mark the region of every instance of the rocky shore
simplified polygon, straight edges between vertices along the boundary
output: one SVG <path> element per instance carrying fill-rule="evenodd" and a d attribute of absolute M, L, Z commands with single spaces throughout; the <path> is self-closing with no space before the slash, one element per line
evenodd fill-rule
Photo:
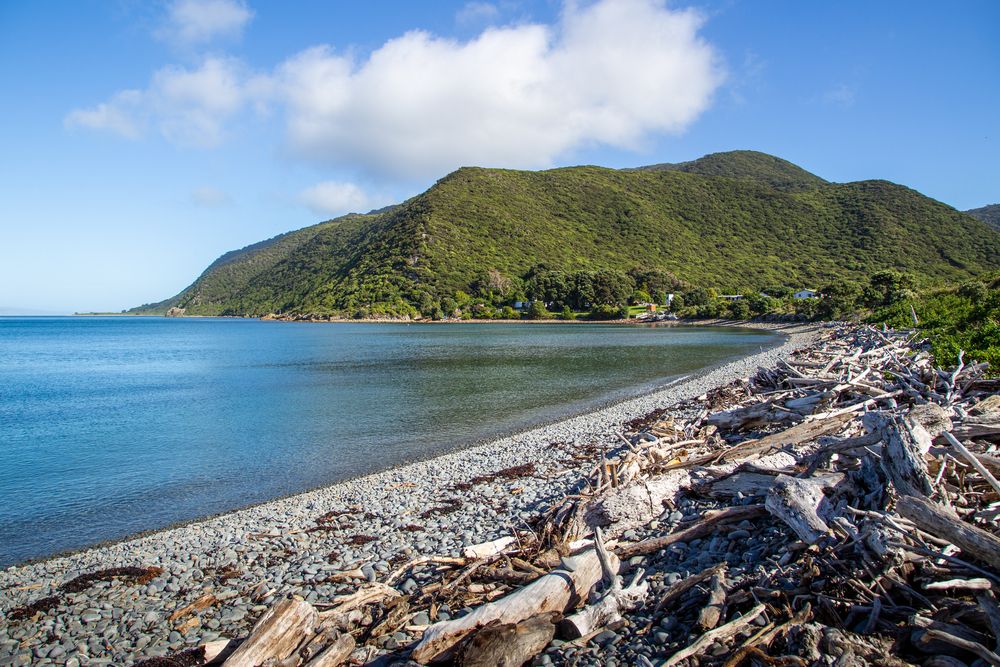
<path fill-rule="evenodd" d="M 653 393 L 488 444 L 140 538 L 0 572 L 0 665 L 120 665 L 169 654 L 222 637 L 242 637 L 274 602 L 293 594 L 318 605 L 356 589 L 360 583 L 379 581 L 400 564 L 420 555 L 460 556 L 464 548 L 508 535 L 562 498 L 593 464 L 592 453 L 620 446 L 619 434 L 625 423 L 756 372 L 759 367 L 772 367 L 794 350 L 810 344 L 821 330 L 806 326 L 763 325 L 789 334 L 784 344 L 685 379 Z M 434 621 L 460 615 L 468 610 L 440 608 Z M 404 592 L 415 589 L 419 582 L 406 578 L 396 584 Z M 431 619 L 415 618 L 413 625 L 426 625 Z M 344 571 L 356 571 L 357 577 L 344 579 Z M 678 408 L 677 419 L 691 417 Z M 88 573 L 92 577 L 67 584 Z"/>

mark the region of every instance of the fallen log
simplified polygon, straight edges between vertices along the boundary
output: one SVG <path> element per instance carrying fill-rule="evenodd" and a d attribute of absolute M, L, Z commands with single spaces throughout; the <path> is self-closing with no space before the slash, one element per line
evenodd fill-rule
<path fill-rule="evenodd" d="M 602 577 L 601 563 L 595 550 L 590 550 L 563 560 L 563 568 L 552 572 L 499 600 L 482 605 L 464 617 L 436 623 L 428 628 L 411 654 L 411 658 L 421 664 L 440 658 L 467 636 L 481 627 L 497 621 L 503 624 L 516 624 L 534 616 L 548 612 L 564 612 L 568 607 L 586 599 L 590 590 Z"/>
<path fill-rule="evenodd" d="M 648 594 L 648 581 L 638 582 L 641 570 L 629 586 L 612 591 L 602 597 L 597 603 L 588 606 L 578 612 L 567 617 L 559 623 L 558 628 L 561 638 L 572 640 L 589 635 L 603 627 L 622 620 L 623 612 L 630 611 L 639 606 Z"/>
<path fill-rule="evenodd" d="M 994 568 L 1000 569 L 1000 538 L 986 531 L 966 523 L 952 513 L 922 498 L 904 496 L 897 500 L 896 509 L 899 514 L 912 522 L 920 529 L 932 535 L 946 540 L 966 553 L 990 565 Z"/>
<path fill-rule="evenodd" d="M 639 542 L 629 543 L 620 543 L 615 549 L 615 553 L 622 559 L 626 559 L 640 555 L 647 555 L 661 550 L 676 542 L 687 542 L 691 540 L 704 537 L 714 532 L 717 526 L 725 523 L 736 522 L 759 517 L 765 513 L 764 505 L 749 505 L 745 506 L 730 507 L 716 512 L 707 513 L 693 526 L 665 536 L 647 539 Z"/>
<path fill-rule="evenodd" d="M 663 667 L 671 667 L 680 663 L 687 658 L 700 654 L 717 641 L 728 639 L 738 634 L 749 626 L 767 607 L 763 604 L 758 604 L 744 615 L 719 627 L 705 633 L 689 646 L 675 653 L 663 663 Z"/>
<path fill-rule="evenodd" d="M 306 664 L 306 667 L 338 667 L 348 660 L 355 647 L 355 640 L 351 635 L 346 633 L 339 633 L 334 641 L 325 648 Z"/>
<path fill-rule="evenodd" d="M 249 636 L 224 663 L 224 667 L 255 667 L 270 659 L 283 660 L 291 655 L 301 643 L 311 638 L 315 633 L 318 616 L 311 604 L 299 599 L 286 599 L 277 603 L 268 610 L 254 626 Z"/>
<path fill-rule="evenodd" d="M 824 485 L 822 481 L 811 479 L 802 479 L 779 474 L 765 499 L 765 507 L 771 514 L 785 522 L 804 543 L 813 544 L 829 532 L 829 526 L 819 515 L 820 507 L 827 502 L 823 491 Z"/>
<path fill-rule="evenodd" d="M 884 446 L 881 463 L 893 486 L 899 494 L 926 497 L 932 494 L 933 488 L 927 469 L 927 465 L 924 456 L 931 446 L 930 434 L 919 424 L 905 420 L 892 413 L 869 413 L 865 421 L 874 431 L 879 433 Z"/>
<path fill-rule="evenodd" d="M 586 522 L 592 527 L 609 527 L 608 534 L 612 537 L 619 536 L 629 530 L 645 524 L 660 515 L 663 511 L 665 501 L 672 501 L 679 492 L 690 485 L 690 476 L 686 470 L 673 470 L 653 479 L 642 481 L 612 490 L 588 506 L 586 513 Z"/>
<path fill-rule="evenodd" d="M 555 632 L 554 622 L 558 619 L 559 612 L 550 612 L 534 616 L 515 624 L 492 623 L 478 630 L 460 649 L 454 662 L 455 667 L 520 667 L 540 653 L 553 639 Z"/>
<path fill-rule="evenodd" d="M 796 422 L 802 420 L 802 415 L 795 411 L 787 409 L 777 403 L 769 401 L 762 403 L 756 403 L 748 406 L 715 413 L 708 416 L 706 423 L 712 426 L 730 431 L 742 430 L 758 425 L 786 421 Z"/>
<path fill-rule="evenodd" d="M 705 607 L 700 610 L 698 618 L 698 626 L 704 631 L 710 630 L 716 627 L 721 619 L 727 596 L 726 591 L 726 579 L 725 570 L 714 575 L 711 579 L 708 601 Z"/>

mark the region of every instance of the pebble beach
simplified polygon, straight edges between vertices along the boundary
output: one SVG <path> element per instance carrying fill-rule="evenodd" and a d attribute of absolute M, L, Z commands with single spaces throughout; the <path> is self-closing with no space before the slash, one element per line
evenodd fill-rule
<path fill-rule="evenodd" d="M 227 514 L 73 554 L 9 568 L 0 573 L 0 665 L 121 665 L 164 655 L 222 637 L 243 637 L 272 602 L 293 594 L 317 605 L 354 589 L 360 582 L 382 579 L 400 563 L 420 555 L 459 556 L 465 547 L 505 536 L 570 491 L 591 459 L 573 454 L 618 448 L 623 423 L 705 393 L 710 389 L 750 375 L 813 341 L 819 330 L 808 326 L 757 325 L 785 333 L 783 344 L 666 384 L 656 391 L 496 441 Z M 115 567 L 154 568 L 148 577 L 99 580 L 76 593 L 61 587 L 79 575 Z M 209 593 L 222 603 L 199 611 L 195 623 L 179 627 L 169 616 Z M 25 617 L 14 610 L 50 598 L 47 608 Z M 441 608 L 436 619 L 413 619 L 420 626 L 465 611 Z M 357 569 L 362 576 L 353 581 L 330 580 L 334 573 Z M 419 582 L 409 579 L 396 583 L 403 590 L 417 588 Z M 388 640 L 406 643 L 408 636 Z"/>

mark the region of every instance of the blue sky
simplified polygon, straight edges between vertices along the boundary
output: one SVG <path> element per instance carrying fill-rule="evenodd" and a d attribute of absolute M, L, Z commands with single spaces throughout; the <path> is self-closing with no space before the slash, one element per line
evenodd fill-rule
<path fill-rule="evenodd" d="M 258 0 L 173 0 L 162 2 L 80 0 L 72 3 L 0 2 L 0 309 L 55 311 L 117 310 L 173 295 L 222 252 L 346 212 L 378 207 L 420 192 L 450 170 L 465 164 L 531 168 L 587 163 L 616 167 L 692 159 L 710 152 L 747 148 L 774 153 L 835 182 L 886 177 L 962 209 L 1000 201 L 1000 39 L 1000 4 L 991 1 L 942 4 L 911 2 L 706 1 L 690 3 L 650 0 L 445 2 L 281 3 Z"/>

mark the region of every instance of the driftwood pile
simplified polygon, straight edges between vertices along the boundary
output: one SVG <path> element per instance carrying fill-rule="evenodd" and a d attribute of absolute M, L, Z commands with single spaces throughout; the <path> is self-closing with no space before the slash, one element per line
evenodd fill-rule
<path fill-rule="evenodd" d="M 223 664 L 227 667 L 363 664 L 382 653 L 376 664 L 520 665 L 532 660 L 557 637 L 565 642 L 552 658 L 574 664 L 564 654 L 610 628 L 640 643 L 668 615 L 686 630 L 654 655 L 657 664 L 768 665 L 1000 665 L 1000 609 L 993 587 L 1000 585 L 1000 481 L 1000 396 L 978 363 L 941 371 L 911 333 L 842 326 L 773 369 L 761 369 L 754 378 L 714 390 L 685 407 L 694 417 L 681 423 L 663 412 L 630 424 L 618 449 L 604 453 L 572 493 L 543 513 L 537 523 L 500 540 L 468 548 L 462 558 L 425 556 L 403 564 L 382 581 L 362 584 L 352 593 L 320 606 L 289 598 L 271 608 L 242 643 L 223 641 L 150 664 Z M 663 566 L 677 547 L 748 544 L 755 535 L 754 548 L 732 547 L 702 569 L 665 584 Z M 435 620 L 445 604 L 447 609 L 472 608 L 471 614 L 418 626 L 414 619 Z M 703 510 L 680 523 L 662 520 L 682 503 Z M 407 575 L 423 583 L 409 594 L 395 587 Z M 412 642 L 385 641 L 402 633 Z M 643 654 L 635 664 L 654 664 Z"/>

